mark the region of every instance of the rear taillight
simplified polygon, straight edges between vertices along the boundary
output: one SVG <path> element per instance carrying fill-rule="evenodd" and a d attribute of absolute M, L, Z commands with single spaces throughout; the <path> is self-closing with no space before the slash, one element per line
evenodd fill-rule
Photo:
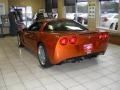
<path fill-rule="evenodd" d="M 75 44 L 77 41 L 77 37 L 75 36 L 73 36 L 68 38 L 66 37 L 62 37 L 59 42 L 60 42 L 61 45 L 67 45 L 68 43 L 73 44 Z"/>
<path fill-rule="evenodd" d="M 100 36 L 99 34 L 99 39 L 102 39 L 103 37 L 102 33 Z"/>
<path fill-rule="evenodd" d="M 106 38 L 109 38 L 109 35 L 108 34 L 104 34 L 105 39 Z"/>
<path fill-rule="evenodd" d="M 100 34 L 99 37 L 99 39 L 106 39 L 110 36 L 107 34 Z"/>
<path fill-rule="evenodd" d="M 69 40 L 70 44 L 75 44 L 77 40 L 77 37 L 71 37 Z"/>
<path fill-rule="evenodd" d="M 66 45 L 68 42 L 68 38 L 64 37 L 60 39 L 60 44 L 62 45 Z"/>

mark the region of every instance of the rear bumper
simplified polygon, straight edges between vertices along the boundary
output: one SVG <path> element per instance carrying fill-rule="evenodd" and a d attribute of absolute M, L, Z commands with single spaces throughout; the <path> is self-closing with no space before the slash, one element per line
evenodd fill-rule
<path fill-rule="evenodd" d="M 101 52 L 100 52 L 89 54 L 81 56 L 70 58 L 66 59 L 66 61 L 72 60 L 73 58 L 73 60 L 76 59 L 76 60 L 89 58 L 98 56 L 99 55 L 104 55 L 105 52 L 103 51 Z"/>
<path fill-rule="evenodd" d="M 85 53 L 81 54 L 75 54 L 77 55 L 74 54 L 70 56 L 65 56 L 55 57 L 52 63 L 55 64 L 59 64 L 57 63 L 63 62 L 68 60 L 75 59 L 80 58 L 78 59 L 83 58 L 89 58 L 99 55 L 104 55 L 105 51 L 106 50 L 103 51 L 95 52 L 88 54 Z"/>

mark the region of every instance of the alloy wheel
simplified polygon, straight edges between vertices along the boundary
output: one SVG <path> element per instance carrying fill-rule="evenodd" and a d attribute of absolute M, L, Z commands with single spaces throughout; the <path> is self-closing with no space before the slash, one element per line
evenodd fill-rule
<path fill-rule="evenodd" d="M 41 64 L 41 65 L 45 65 L 46 63 L 45 53 L 44 48 L 41 44 L 38 49 L 38 54 L 39 60 Z"/>

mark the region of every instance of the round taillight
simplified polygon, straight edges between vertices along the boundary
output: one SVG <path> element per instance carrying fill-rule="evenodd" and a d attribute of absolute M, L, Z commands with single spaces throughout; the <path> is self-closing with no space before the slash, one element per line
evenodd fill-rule
<path fill-rule="evenodd" d="M 102 39 L 103 37 L 103 35 L 99 35 L 99 39 Z"/>
<path fill-rule="evenodd" d="M 106 34 L 103 36 L 106 38 L 108 38 L 108 35 Z"/>
<path fill-rule="evenodd" d="M 100 36 L 99 34 L 99 39 L 105 39 L 109 37 L 107 34 L 101 34 Z"/>
<path fill-rule="evenodd" d="M 68 43 L 68 39 L 65 37 L 64 37 L 60 39 L 60 44 L 62 45 L 66 45 Z"/>
<path fill-rule="evenodd" d="M 77 37 L 71 37 L 69 40 L 70 44 L 75 44 L 77 41 Z"/>

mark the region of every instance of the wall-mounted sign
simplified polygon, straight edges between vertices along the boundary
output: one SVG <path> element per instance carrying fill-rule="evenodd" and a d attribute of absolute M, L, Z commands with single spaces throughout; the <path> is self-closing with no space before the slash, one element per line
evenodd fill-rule
<path fill-rule="evenodd" d="M 7 27 L 9 26 L 9 22 L 8 15 L 1 15 L 2 26 Z"/>
<path fill-rule="evenodd" d="M 95 6 L 96 8 L 96 3 L 94 2 L 90 2 L 88 6 L 88 10 L 89 16 L 87 17 L 91 18 L 95 18 L 96 9 Z"/>

